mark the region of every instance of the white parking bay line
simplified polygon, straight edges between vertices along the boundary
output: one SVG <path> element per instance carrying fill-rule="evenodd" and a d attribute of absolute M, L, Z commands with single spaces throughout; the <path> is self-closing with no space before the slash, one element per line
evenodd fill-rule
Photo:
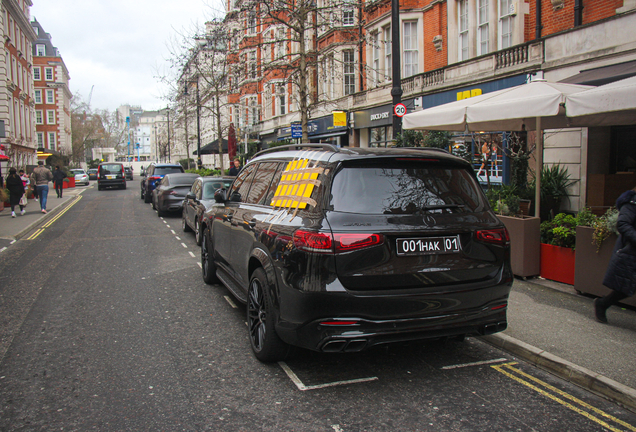
<path fill-rule="evenodd" d="M 171 230 L 171 232 L 173 235 L 177 235 L 176 234 L 174 230 Z"/>
<path fill-rule="evenodd" d="M 202 265 L 200 261 L 196 263 L 198 264 L 197 265 L 201 268 L 202 268 Z"/>
<path fill-rule="evenodd" d="M 176 236 L 176 238 L 179 242 L 181 240 L 180 237 Z"/>
<path fill-rule="evenodd" d="M 469 363 L 446 366 L 445 366 L 440 369 L 445 370 L 467 367 L 476 366 L 501 362 L 508 361 L 508 359 L 504 358 L 500 358 L 498 359 L 488 360 Z"/>
<path fill-rule="evenodd" d="M 346 385 L 358 383 L 374 381 L 379 379 L 376 377 L 363 378 L 350 380 L 338 381 L 334 382 L 315 385 L 307 386 L 302 383 L 302 382 L 285 362 L 280 361 L 278 363 L 292 381 L 297 387 L 298 389 L 302 391 L 318 389 L 342 385 Z"/>
<path fill-rule="evenodd" d="M 187 248 L 187 245 L 183 243 L 180 244 L 185 248 Z"/>
<path fill-rule="evenodd" d="M 189 254 L 194 258 L 196 258 L 195 254 L 193 252 L 189 251 Z"/>

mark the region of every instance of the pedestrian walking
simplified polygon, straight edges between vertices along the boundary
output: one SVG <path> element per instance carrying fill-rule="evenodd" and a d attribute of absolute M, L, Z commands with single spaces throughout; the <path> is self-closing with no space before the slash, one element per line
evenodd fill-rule
<path fill-rule="evenodd" d="M 21 204 L 24 208 L 22 210 L 22 214 L 26 213 L 25 212 L 24 207 L 25 209 L 28 203 L 28 192 L 30 184 L 30 180 L 23 169 L 19 169 L 19 175 L 22 181 L 24 189 L 24 193 L 20 201 L 20 206 Z"/>
<path fill-rule="evenodd" d="M 43 161 L 38 161 L 38 166 L 33 171 L 34 184 L 35 184 L 40 201 L 41 213 L 47 213 L 46 208 L 47 200 L 49 189 L 48 185 L 49 181 L 53 180 L 53 175 L 50 170 L 43 166 Z"/>
<path fill-rule="evenodd" d="M 602 284 L 613 290 L 604 297 L 595 299 L 594 303 L 596 320 L 602 323 L 607 323 L 606 311 L 609 307 L 626 298 L 635 294 L 636 287 L 636 188 L 625 192 L 617 199 L 616 206 L 619 211 L 617 226 L 619 235 Z"/>
<path fill-rule="evenodd" d="M 20 204 L 20 200 L 24 194 L 24 188 L 22 180 L 18 174 L 16 169 L 12 167 L 9 172 L 9 174 L 6 179 L 6 187 L 9 191 L 10 195 L 11 217 L 16 218 L 15 210 L 15 206 L 19 205 L 22 215 L 24 215 L 24 206 Z"/>
<path fill-rule="evenodd" d="M 53 180 L 55 189 L 57 194 L 57 198 L 62 198 L 63 192 L 63 181 L 67 176 L 65 172 L 60 169 L 59 165 L 57 165 L 53 173 Z"/>

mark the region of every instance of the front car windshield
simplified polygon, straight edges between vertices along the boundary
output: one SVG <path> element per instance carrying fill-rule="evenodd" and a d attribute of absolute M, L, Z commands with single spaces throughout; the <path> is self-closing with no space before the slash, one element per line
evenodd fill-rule
<path fill-rule="evenodd" d="M 453 212 L 477 212 L 486 210 L 486 204 L 478 185 L 467 169 L 455 166 L 442 166 L 438 164 L 406 163 L 393 162 L 383 166 L 374 166 L 346 167 L 340 170 L 335 177 L 332 185 L 331 204 L 334 211 L 369 214 L 412 214 L 424 212 L 444 213 Z"/>

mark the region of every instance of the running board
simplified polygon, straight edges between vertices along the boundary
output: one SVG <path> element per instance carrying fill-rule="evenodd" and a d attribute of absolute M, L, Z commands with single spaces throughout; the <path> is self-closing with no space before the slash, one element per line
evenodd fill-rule
<path fill-rule="evenodd" d="M 239 287 L 234 281 L 232 277 L 231 277 L 222 269 L 217 267 L 216 275 L 222 283 L 239 301 L 243 303 L 247 303 L 247 296 Z"/>

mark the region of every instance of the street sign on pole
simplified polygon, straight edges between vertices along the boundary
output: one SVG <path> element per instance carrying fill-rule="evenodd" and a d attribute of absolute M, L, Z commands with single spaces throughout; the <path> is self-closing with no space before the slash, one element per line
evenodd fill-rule
<path fill-rule="evenodd" d="M 293 122 L 295 123 L 291 123 L 291 137 L 294 138 L 302 138 L 302 126 L 300 122 Z"/>
<path fill-rule="evenodd" d="M 402 103 L 397 103 L 394 108 L 394 112 L 397 117 L 403 117 L 406 113 L 407 109 L 405 105 Z"/>

